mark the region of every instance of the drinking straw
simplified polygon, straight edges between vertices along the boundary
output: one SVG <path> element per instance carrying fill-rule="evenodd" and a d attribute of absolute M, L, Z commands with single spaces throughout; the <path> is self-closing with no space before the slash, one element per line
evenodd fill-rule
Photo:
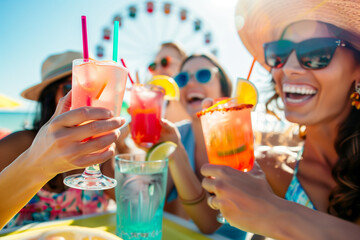
<path fill-rule="evenodd" d="M 132 84 L 134 84 L 134 82 L 131 77 L 130 73 L 129 71 L 128 76 Z M 127 68 L 124 60 L 121 58 L 121 62 L 125 68 Z"/>
<path fill-rule="evenodd" d="M 114 29 L 113 46 L 113 61 L 117 62 L 118 54 L 118 37 L 119 25 L 119 21 L 115 21 L 114 24 Z"/>
<path fill-rule="evenodd" d="M 82 30 L 83 46 L 83 56 L 85 60 L 88 60 L 89 59 L 88 46 L 87 33 L 86 20 L 86 16 L 81 16 L 82 24 Z"/>
<path fill-rule="evenodd" d="M 137 69 L 136 74 L 136 83 L 139 84 L 140 82 L 139 77 L 139 73 Z"/>
<path fill-rule="evenodd" d="M 255 63 L 256 62 L 256 58 L 254 57 L 252 64 L 247 77 L 247 80 L 249 80 L 251 74 Z"/>
<path fill-rule="evenodd" d="M 222 105 L 232 100 L 234 98 L 229 98 L 222 100 L 213 105 L 206 109 L 206 111 L 208 111 L 220 105 Z"/>

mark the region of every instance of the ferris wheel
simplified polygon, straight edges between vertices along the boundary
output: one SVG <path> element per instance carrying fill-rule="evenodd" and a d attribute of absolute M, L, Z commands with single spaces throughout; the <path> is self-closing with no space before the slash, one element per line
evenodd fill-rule
<path fill-rule="evenodd" d="M 112 53 L 112 42 L 114 21 L 119 21 L 119 57 L 125 60 L 131 74 L 139 73 L 140 79 L 149 77 L 147 67 L 153 60 L 161 44 L 165 42 L 178 42 L 185 50 L 189 54 L 196 52 L 204 53 L 210 52 L 218 56 L 218 47 L 215 34 L 211 31 L 210 26 L 190 9 L 179 5 L 168 0 L 164 1 L 160 0 L 156 1 L 148 1 L 138 1 L 123 7 L 112 16 L 108 23 L 101 29 L 100 38 L 95 47 L 96 57 L 100 60 L 107 59 L 111 59 Z"/>

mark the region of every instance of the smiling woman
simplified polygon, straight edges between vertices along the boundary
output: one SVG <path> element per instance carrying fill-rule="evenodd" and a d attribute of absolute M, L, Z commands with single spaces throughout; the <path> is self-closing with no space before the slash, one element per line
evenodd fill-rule
<path fill-rule="evenodd" d="M 180 100 L 182 104 L 186 109 L 189 115 L 192 116 L 192 121 L 198 121 L 196 113 L 202 110 L 201 105 L 202 100 L 208 97 L 211 98 L 216 99 L 224 97 L 230 97 L 232 89 L 232 82 L 224 70 L 213 55 L 208 54 L 206 55 L 200 55 L 194 54 L 184 60 L 181 66 L 179 74 L 175 76 L 175 80 L 178 84 L 180 88 Z"/>
<path fill-rule="evenodd" d="M 219 99 L 225 97 L 230 97 L 232 90 L 231 80 L 226 73 L 215 57 L 211 55 L 200 54 L 196 54 L 190 56 L 184 60 L 181 66 L 179 74 L 175 76 L 175 80 L 178 84 L 180 88 L 180 101 L 188 113 L 191 117 L 191 121 L 184 121 L 177 123 L 181 141 L 180 145 L 185 149 L 190 164 L 189 168 L 184 168 L 178 167 L 180 164 L 170 162 L 169 167 L 176 188 L 173 188 L 168 199 L 165 209 L 169 212 L 184 216 L 183 207 L 187 213 L 203 232 L 213 232 L 220 226 L 216 219 L 217 212 L 207 208 L 205 198 L 207 197 L 203 191 L 197 191 L 197 195 L 192 194 L 193 197 L 184 197 L 184 193 L 197 186 L 196 181 L 200 182 L 202 178 L 200 170 L 203 164 L 208 162 L 207 153 L 200 120 L 195 113 L 202 111 L 202 101 L 207 98 Z M 230 226 L 226 223 L 216 231 L 216 233 L 234 239 L 244 239 L 246 233 Z M 183 183 L 183 176 L 192 175 L 187 172 L 189 170 L 195 172 L 195 179 L 188 185 Z M 180 161 L 185 161 L 183 156 Z M 175 152 L 174 156 L 180 155 Z M 190 201 L 187 199 L 195 199 Z"/>
<path fill-rule="evenodd" d="M 284 112 L 287 120 L 306 126 L 306 136 L 303 149 L 299 151 L 295 163 L 277 165 L 280 157 L 268 154 L 264 157 L 256 159 L 265 173 L 265 177 L 258 174 L 245 174 L 224 166 L 203 165 L 201 171 L 205 178 L 202 184 L 204 188 L 215 195 L 209 203 L 215 209 L 220 209 L 227 220 L 234 226 L 256 233 L 277 239 L 357 239 L 360 233 L 360 183 L 359 179 L 360 163 L 360 112 L 356 107 L 360 93 L 360 27 L 359 0 L 277 0 L 239 0 L 236 10 L 237 16 L 246 22 L 238 31 L 242 41 L 252 55 L 265 67 L 271 71 L 277 95 L 284 103 Z"/>

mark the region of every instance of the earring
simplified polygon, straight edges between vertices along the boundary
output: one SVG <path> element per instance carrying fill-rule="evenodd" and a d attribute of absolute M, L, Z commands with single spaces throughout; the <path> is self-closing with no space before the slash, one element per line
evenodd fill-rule
<path fill-rule="evenodd" d="M 304 140 L 306 137 L 306 126 L 304 125 L 299 125 L 299 133 L 298 135 L 300 139 Z"/>
<path fill-rule="evenodd" d="M 360 108 L 360 82 L 356 83 L 355 84 L 355 92 L 353 92 L 350 96 L 350 98 L 352 102 L 352 106 L 353 106 L 357 109 L 359 110 Z"/>

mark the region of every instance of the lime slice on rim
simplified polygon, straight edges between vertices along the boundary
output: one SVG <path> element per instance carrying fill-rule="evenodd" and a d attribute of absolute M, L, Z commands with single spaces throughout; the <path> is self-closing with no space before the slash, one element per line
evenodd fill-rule
<path fill-rule="evenodd" d="M 147 161 L 151 161 L 162 160 L 168 158 L 175 150 L 177 146 L 178 145 L 170 141 L 164 141 L 166 142 L 161 142 L 156 144 L 149 149 L 146 155 L 145 160 Z"/>
<path fill-rule="evenodd" d="M 167 100 L 179 100 L 180 98 L 180 91 L 178 86 L 174 79 L 168 76 L 164 75 L 154 75 L 147 83 L 147 84 L 151 84 L 163 87 L 165 90 L 165 94 L 164 98 Z"/>

